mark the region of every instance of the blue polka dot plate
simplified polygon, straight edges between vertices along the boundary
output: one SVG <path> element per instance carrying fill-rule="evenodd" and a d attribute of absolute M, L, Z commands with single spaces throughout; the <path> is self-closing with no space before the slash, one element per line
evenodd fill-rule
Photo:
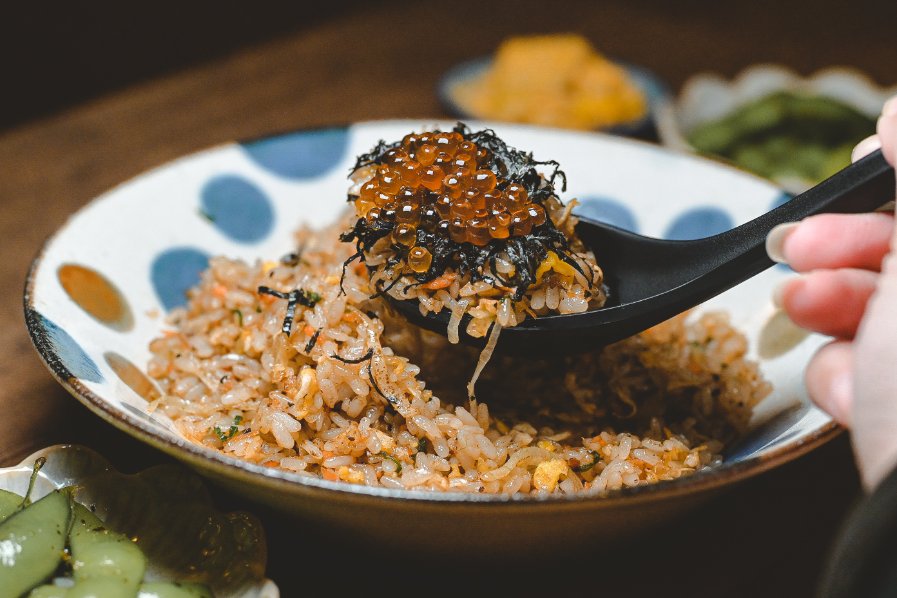
<path fill-rule="evenodd" d="M 292 233 L 302 222 L 317 227 L 333 222 L 346 206 L 347 175 L 357 155 L 367 151 L 381 139 L 398 139 L 409 131 L 454 124 L 413 121 L 383 121 L 296 132 L 248 142 L 221 145 L 160 166 L 103 194 L 75 214 L 46 244 L 29 272 L 25 297 L 25 319 L 36 349 L 56 379 L 89 409 L 109 423 L 179 459 L 235 491 L 350 538 L 367 538 L 392 545 L 433 550 L 432 536 L 440 537 L 438 549 L 516 552 L 537 546 L 542 550 L 585 543 L 600 529 L 602 541 L 628 535 L 669 518 L 733 483 L 793 459 L 835 436 L 838 426 L 809 403 L 802 384 L 802 368 L 824 339 L 798 331 L 770 302 L 771 289 L 790 273 L 786 268 L 775 267 L 717 297 L 699 309 L 724 309 L 750 340 L 751 353 L 775 389 L 756 411 L 749 436 L 729 451 L 723 464 L 681 479 L 625 489 L 601 498 L 574 496 L 544 498 L 394 490 L 334 482 L 243 462 L 184 439 L 163 414 L 147 412 L 147 401 L 159 392 L 143 371 L 150 357 L 149 342 L 163 331 L 165 312 L 185 302 L 184 291 L 197 281 L 210 256 L 221 254 L 248 260 L 275 259 L 293 249 Z M 570 180 L 563 200 L 579 198 L 578 212 L 648 235 L 680 239 L 710 235 L 750 219 L 789 198 L 772 184 L 715 162 L 615 136 L 507 124 L 471 122 L 471 127 L 490 126 L 512 146 L 534 152 L 535 159 L 556 159 Z"/>

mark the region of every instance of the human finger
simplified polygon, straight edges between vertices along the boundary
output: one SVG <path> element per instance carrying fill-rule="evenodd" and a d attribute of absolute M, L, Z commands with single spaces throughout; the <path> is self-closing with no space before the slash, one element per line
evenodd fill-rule
<path fill-rule="evenodd" d="M 798 223 L 791 223 L 775 227 L 767 237 L 767 252 L 774 261 L 788 263 L 793 269 L 802 272 L 818 269 L 859 268 L 878 271 L 884 256 L 888 253 L 894 226 L 894 214 L 878 213 L 860 214 L 823 214 L 809 217 Z"/>
<path fill-rule="evenodd" d="M 812 400 L 840 424 L 849 427 L 851 423 L 853 400 L 853 347 L 849 341 L 833 341 L 820 348 L 811 359 L 805 370 L 805 384 Z"/>
<path fill-rule="evenodd" d="M 886 102 L 882 110 L 882 114 L 877 121 L 877 132 L 880 139 L 883 153 L 890 164 L 897 164 L 897 95 Z"/>
<path fill-rule="evenodd" d="M 855 162 L 864 157 L 870 154 L 881 147 L 881 141 L 877 134 L 874 134 L 862 140 L 853 148 L 850 161 Z"/>
<path fill-rule="evenodd" d="M 866 310 L 869 299 L 875 291 L 879 276 L 873 272 L 855 269 L 841 269 L 837 270 L 816 270 L 797 278 L 791 279 L 782 284 L 774 293 L 774 301 L 784 308 L 790 319 L 798 326 L 824 334 L 840 338 L 851 338 L 855 335 Z"/>
<path fill-rule="evenodd" d="M 891 253 L 885 258 L 875 293 L 870 297 L 865 314 L 854 341 L 854 376 L 855 408 L 850 419 L 856 430 L 853 442 L 862 479 L 865 487 L 870 490 L 876 487 L 897 463 L 897 379 L 894 368 L 897 363 L 897 346 L 894 341 L 897 330 L 897 312 L 893 309 L 897 301 L 897 255 Z"/>

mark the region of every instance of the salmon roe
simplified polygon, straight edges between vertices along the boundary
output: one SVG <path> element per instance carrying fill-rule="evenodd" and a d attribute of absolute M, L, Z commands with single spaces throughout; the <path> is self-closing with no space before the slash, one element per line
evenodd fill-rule
<path fill-rule="evenodd" d="M 415 231 L 419 229 L 447 236 L 459 243 L 467 242 L 483 247 L 494 239 L 502 240 L 528 234 L 547 219 L 544 207 L 531 201 L 525 188 L 517 183 L 507 184 L 489 168 L 492 158 L 491 152 L 466 139 L 458 132 L 426 132 L 406 135 L 399 146 L 388 150 L 370 178 L 362 184 L 358 197 L 354 201 L 357 215 L 371 222 L 384 219 L 397 223 L 392 235 L 394 243 L 411 248 L 408 261 L 410 267 L 418 273 L 429 268 L 431 257 L 426 249 L 415 247 Z"/>

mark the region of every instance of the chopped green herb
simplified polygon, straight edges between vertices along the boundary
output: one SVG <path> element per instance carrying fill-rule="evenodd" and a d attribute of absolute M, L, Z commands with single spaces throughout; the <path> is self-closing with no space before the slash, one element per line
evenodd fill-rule
<path fill-rule="evenodd" d="M 600 458 L 600 454 L 596 451 L 593 450 L 589 452 L 592 455 L 593 459 L 591 463 L 584 464 L 580 464 L 576 466 L 571 467 L 572 470 L 578 473 L 582 473 L 587 471 L 593 468 L 599 462 Z"/>
<path fill-rule="evenodd" d="M 417 448 L 417 452 L 426 452 L 428 444 L 427 438 L 420 438 L 418 444 Z"/>
<path fill-rule="evenodd" d="M 238 431 L 238 426 L 243 420 L 243 415 L 236 415 L 232 425 L 225 431 L 218 426 L 213 427 L 213 431 L 221 442 L 226 442 L 235 436 Z"/>
<path fill-rule="evenodd" d="M 401 474 L 402 470 L 402 464 L 397 458 L 384 451 L 382 451 L 377 454 L 385 459 L 392 461 L 396 466 L 396 474 Z"/>
<path fill-rule="evenodd" d="M 236 316 L 238 320 L 238 325 L 242 327 L 243 325 L 243 315 L 241 310 L 237 309 L 233 309 L 232 314 Z"/>

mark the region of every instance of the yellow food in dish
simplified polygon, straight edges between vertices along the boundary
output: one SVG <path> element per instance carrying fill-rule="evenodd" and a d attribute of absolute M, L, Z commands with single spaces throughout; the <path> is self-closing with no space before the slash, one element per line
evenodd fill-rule
<path fill-rule="evenodd" d="M 453 90 L 456 102 L 474 117 L 580 129 L 603 128 L 640 119 L 646 112 L 645 98 L 631 80 L 626 70 L 598 53 L 584 37 L 572 34 L 509 38 L 501 44 L 490 67 L 483 75 L 457 85 Z"/>

